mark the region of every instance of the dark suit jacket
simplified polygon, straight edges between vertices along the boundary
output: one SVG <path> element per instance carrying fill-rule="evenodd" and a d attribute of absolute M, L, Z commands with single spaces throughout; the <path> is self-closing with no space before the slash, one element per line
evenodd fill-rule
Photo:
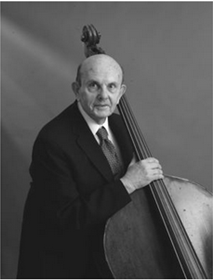
<path fill-rule="evenodd" d="M 25 206 L 21 239 L 18 272 L 18 278 L 99 278 L 95 271 L 94 260 L 97 256 L 100 260 L 100 250 L 104 228 L 107 219 L 131 201 L 130 197 L 120 180 L 115 180 L 107 161 L 84 119 L 79 112 L 76 101 L 59 115 L 47 124 L 40 132 L 34 144 L 30 171 L 32 182 Z M 119 145 L 126 169 L 132 158 L 132 146 L 120 116 L 113 114 L 109 119 L 109 125 Z M 109 275 L 102 275 L 105 279 Z"/>

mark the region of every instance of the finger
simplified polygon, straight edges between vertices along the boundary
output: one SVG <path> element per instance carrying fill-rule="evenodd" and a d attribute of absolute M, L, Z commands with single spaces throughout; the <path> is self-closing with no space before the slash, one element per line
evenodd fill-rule
<path fill-rule="evenodd" d="M 159 163 L 159 162 L 156 158 L 150 157 L 144 160 L 145 161 L 148 163 Z"/>
<path fill-rule="evenodd" d="M 157 179 L 163 179 L 164 177 L 163 172 L 160 170 L 154 174 L 154 177 Z"/>
<path fill-rule="evenodd" d="M 156 174 L 151 177 L 150 178 L 151 182 L 152 181 L 160 179 L 164 179 L 164 175 L 162 174 Z"/>
<path fill-rule="evenodd" d="M 152 169 L 155 169 L 162 170 L 162 166 L 159 164 L 155 164 L 157 165 L 153 164 Z"/>
<path fill-rule="evenodd" d="M 148 177 L 153 179 L 154 178 L 159 177 L 157 176 L 162 176 L 163 175 L 163 171 L 160 169 L 151 169 L 153 170 L 149 170 L 149 172 L 147 174 Z"/>
<path fill-rule="evenodd" d="M 153 162 L 151 163 L 143 165 L 148 169 L 160 169 L 161 171 L 162 167 L 159 163 L 155 162 Z"/>

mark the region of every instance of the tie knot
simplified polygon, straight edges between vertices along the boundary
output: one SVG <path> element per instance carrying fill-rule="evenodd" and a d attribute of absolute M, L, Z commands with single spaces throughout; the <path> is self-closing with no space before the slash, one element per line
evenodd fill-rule
<path fill-rule="evenodd" d="M 102 126 L 97 132 L 98 133 L 96 133 L 100 140 L 104 140 L 108 139 L 108 133 L 106 129 Z"/>

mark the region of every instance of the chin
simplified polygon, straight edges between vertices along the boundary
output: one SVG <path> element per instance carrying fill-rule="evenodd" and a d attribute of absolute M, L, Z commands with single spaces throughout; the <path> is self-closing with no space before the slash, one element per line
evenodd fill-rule
<path fill-rule="evenodd" d="M 112 114 L 107 113 L 109 114 L 96 114 L 93 118 L 96 122 L 100 124 L 105 122 L 106 118 L 110 116 Z"/>
<path fill-rule="evenodd" d="M 97 110 L 95 113 L 96 116 L 101 118 L 105 118 L 111 115 L 111 111 L 107 109 L 105 110 Z"/>

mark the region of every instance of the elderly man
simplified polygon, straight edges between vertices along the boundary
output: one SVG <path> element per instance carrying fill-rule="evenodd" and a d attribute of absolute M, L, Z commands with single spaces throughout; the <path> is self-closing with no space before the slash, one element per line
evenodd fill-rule
<path fill-rule="evenodd" d="M 145 186 L 154 180 L 163 178 L 161 166 L 156 159 L 150 158 L 137 162 L 133 160 L 133 149 L 127 132 L 119 115 L 113 113 L 120 99 L 125 92 L 126 87 L 123 83 L 123 71 L 119 64 L 112 58 L 106 55 L 101 54 L 89 57 L 79 66 L 76 81 L 71 85 L 76 97 L 76 101 L 55 118 L 42 128 L 34 144 L 30 172 L 32 179 L 31 186 L 26 203 L 24 213 L 18 272 L 18 278 L 109 278 L 110 274 L 101 265 L 105 265 L 103 256 L 102 239 L 107 219 L 131 201 L 130 194 L 135 190 Z"/>

